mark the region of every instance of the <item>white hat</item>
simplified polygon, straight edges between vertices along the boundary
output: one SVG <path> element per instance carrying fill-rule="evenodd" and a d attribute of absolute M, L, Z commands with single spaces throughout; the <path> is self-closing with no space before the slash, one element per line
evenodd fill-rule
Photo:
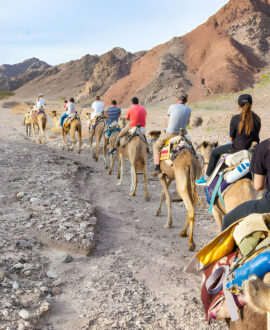
<path fill-rule="evenodd" d="M 39 96 L 43 96 L 42 92 L 41 94 L 40 92 Z"/>

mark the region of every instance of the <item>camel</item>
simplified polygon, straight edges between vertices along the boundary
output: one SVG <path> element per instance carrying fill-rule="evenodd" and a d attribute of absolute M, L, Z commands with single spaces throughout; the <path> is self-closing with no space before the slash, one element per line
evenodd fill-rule
<path fill-rule="evenodd" d="M 90 129 L 89 132 L 89 138 L 90 148 L 92 151 L 92 156 L 97 163 L 99 157 L 100 151 L 100 144 L 104 129 L 105 125 L 105 123 L 104 121 L 100 121 L 95 127 L 94 129 Z M 93 137 L 95 137 L 96 143 L 96 150 L 94 153 L 92 146 Z"/>
<path fill-rule="evenodd" d="M 40 144 L 43 144 L 45 141 L 45 132 L 47 121 L 47 119 L 45 113 L 39 113 L 37 116 L 33 117 L 32 118 L 32 123 L 31 125 L 33 133 L 33 141 L 36 142 L 36 137 L 37 139 L 38 134 L 40 134 L 39 141 Z M 37 132 L 36 130 L 37 128 Z"/>
<path fill-rule="evenodd" d="M 76 130 L 78 132 L 79 146 L 78 150 L 78 154 L 80 154 L 81 150 L 82 140 L 82 134 L 81 130 L 82 130 L 80 121 L 76 118 L 75 118 L 71 121 L 70 125 L 69 123 L 65 123 L 62 128 L 63 145 L 62 149 L 68 149 L 66 143 L 66 136 L 69 131 L 73 141 L 73 145 L 71 149 L 70 149 L 72 152 L 77 142 L 75 135 Z M 57 113 L 58 112 L 54 111 L 49 112 L 49 113 L 53 120 L 56 126 L 59 126 L 59 121 L 57 118 Z"/>
<path fill-rule="evenodd" d="M 247 301 L 247 305 L 240 312 L 240 318 L 238 321 L 234 322 L 229 321 L 228 323 L 231 330 L 265 329 L 270 329 L 270 273 L 264 274 L 263 280 L 258 278 L 255 276 L 250 278 L 245 282 L 244 287 L 244 293 Z"/>
<path fill-rule="evenodd" d="M 200 177 L 201 171 L 201 166 L 198 160 L 190 150 L 186 149 L 179 153 L 170 166 L 166 160 L 160 160 L 161 174 L 158 175 L 163 188 L 161 195 L 160 204 L 156 214 L 158 217 L 161 213 L 161 206 L 165 197 L 168 212 L 167 221 L 163 228 L 171 228 L 172 224 L 171 209 L 171 202 L 168 187 L 174 179 L 176 182 L 176 186 L 179 197 L 182 199 L 188 212 L 185 226 L 183 231 L 178 235 L 181 237 L 187 237 L 187 232 L 189 225 L 189 251 L 195 251 L 196 246 L 193 240 L 193 231 L 195 216 L 195 212 L 194 203 L 198 204 L 198 201 L 201 201 L 198 195 L 197 188 L 195 184 L 195 180 Z M 154 140 L 161 134 L 158 130 L 154 135 L 153 130 L 150 134 Z"/>
<path fill-rule="evenodd" d="M 111 151 L 116 147 L 116 141 L 117 137 L 119 134 L 119 132 L 113 132 L 110 136 L 109 138 L 104 137 L 103 141 L 104 141 L 103 145 L 103 149 L 104 165 L 105 169 L 107 169 L 107 157 L 106 159 L 107 151 L 107 147 L 109 147 L 110 155 L 110 166 L 108 170 L 108 174 L 111 175 L 114 164 L 114 155 Z M 120 128 L 122 129 L 126 124 L 126 119 L 124 118 L 122 118 L 119 120 L 120 124 Z M 120 177 L 120 175 L 118 175 L 118 180 Z"/>
<path fill-rule="evenodd" d="M 223 199 L 225 206 L 225 208 L 222 204 L 219 198 L 217 198 L 214 204 L 212 213 L 218 227 L 221 232 L 222 224 L 222 218 L 236 207 L 243 203 L 247 201 L 256 199 L 261 193 L 254 189 L 252 180 L 247 178 L 243 178 L 232 184 L 229 190 L 225 194 Z M 207 165 L 210 157 L 211 151 L 215 146 L 214 144 L 204 141 L 199 147 L 200 152 L 204 159 L 204 164 Z"/>
<path fill-rule="evenodd" d="M 131 177 L 130 196 L 136 196 L 137 180 L 137 171 L 143 170 L 143 174 L 145 193 L 145 200 L 148 201 L 150 200 L 146 182 L 146 174 L 147 154 L 148 154 L 146 145 L 139 136 L 135 136 L 123 147 L 117 147 L 117 151 L 119 156 L 118 159 L 119 164 L 118 165 L 118 175 L 119 181 L 116 185 L 122 185 L 124 170 L 124 159 L 128 158 L 131 166 L 130 169 Z M 120 118 L 119 121 L 120 127 L 124 126 L 123 122 L 124 118 Z"/>

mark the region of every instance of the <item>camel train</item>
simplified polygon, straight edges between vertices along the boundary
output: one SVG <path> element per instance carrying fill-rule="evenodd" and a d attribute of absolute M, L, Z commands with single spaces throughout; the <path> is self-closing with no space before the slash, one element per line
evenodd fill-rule
<path fill-rule="evenodd" d="M 162 189 L 160 201 L 156 214 L 158 217 L 161 213 L 161 208 L 164 200 L 166 201 L 167 211 L 167 221 L 164 228 L 172 228 L 171 201 L 168 187 L 175 181 L 177 193 L 187 209 L 186 223 L 184 229 L 178 236 L 183 237 L 189 236 L 188 245 L 189 251 L 193 251 L 197 248 L 193 238 L 193 232 L 195 220 L 195 206 L 203 207 L 195 181 L 199 179 L 201 172 L 205 172 L 210 160 L 211 152 L 217 148 L 218 143 L 205 141 L 198 146 L 197 151 L 204 161 L 200 161 L 193 147 L 181 149 L 171 160 L 160 160 L 160 172 L 158 176 Z M 90 149 L 95 162 L 99 159 L 102 139 L 103 141 L 103 154 L 104 168 L 108 170 L 108 175 L 112 174 L 115 155 L 118 159 L 117 184 L 122 186 L 124 173 L 124 161 L 128 158 L 130 165 L 130 174 L 131 180 L 130 195 L 135 197 L 137 185 L 137 172 L 142 170 L 145 192 L 145 201 L 149 200 L 146 178 L 146 167 L 149 150 L 143 138 L 138 134 L 129 137 L 124 144 L 118 141 L 119 131 L 127 126 L 125 118 L 118 119 L 120 129 L 113 132 L 109 137 L 105 136 L 107 127 L 105 120 L 99 120 L 89 134 Z M 230 321 L 225 307 L 224 318 L 230 329 L 256 329 L 260 323 L 261 329 L 270 329 L 270 269 L 262 278 L 254 277 L 246 279 L 242 292 L 246 298 L 246 308 L 238 310 L 240 317 L 234 322 Z M 222 218 L 237 207 L 245 202 L 258 199 L 261 193 L 255 190 L 252 179 L 244 176 L 231 184 L 229 189 L 222 196 L 217 194 L 217 198 L 213 199 L 212 213 L 219 230 L 222 231 Z M 75 132 L 77 131 L 79 139 L 79 154 L 81 150 L 82 140 L 82 126 L 79 119 L 75 119 L 62 127 L 63 148 L 67 148 L 66 141 L 66 136 L 69 131 L 73 141 L 72 151 L 76 144 Z M 33 137 L 35 142 L 37 133 L 35 127 L 41 132 L 40 143 L 44 143 L 46 124 L 47 120 L 45 114 L 39 114 L 33 121 Z M 180 140 L 172 140 L 172 150 L 176 151 L 179 146 L 179 142 L 186 139 L 184 131 L 180 131 Z M 56 126 L 60 126 L 56 111 L 51 111 L 50 114 Z M 152 131 L 151 136 L 154 144 L 160 135 L 161 131 Z M 110 163 L 109 169 L 107 162 L 107 149 L 109 149 Z M 96 141 L 96 149 L 92 147 L 93 137 Z"/>

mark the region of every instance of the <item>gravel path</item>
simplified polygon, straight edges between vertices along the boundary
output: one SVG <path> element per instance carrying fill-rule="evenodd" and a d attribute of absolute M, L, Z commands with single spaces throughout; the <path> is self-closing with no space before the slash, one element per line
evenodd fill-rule
<path fill-rule="evenodd" d="M 85 145 L 82 155 L 56 149 L 61 137 L 48 131 L 46 146 L 40 146 L 23 137 L 23 130 L 20 116 L 11 116 L 7 110 L 0 110 L 0 130 L 7 132 L 6 137 L 0 136 L 1 162 L 1 179 L 6 183 L 1 185 L 0 194 L 4 202 L 0 232 L 7 244 L 1 246 L 0 268 L 5 268 L 8 273 L 5 278 L 7 282 L 6 293 L 15 297 L 14 321 L 7 321 L 2 329 L 20 324 L 20 329 L 132 329 L 226 329 L 225 323 L 218 323 L 207 326 L 200 300 L 200 279 L 186 274 L 184 269 L 194 253 L 188 251 L 188 239 L 177 236 L 185 224 L 186 210 L 182 203 L 173 203 L 172 212 L 174 224 L 171 230 L 164 229 L 163 225 L 166 221 L 166 208 L 164 204 L 161 217 L 154 217 L 158 205 L 161 188 L 159 181 L 148 181 L 151 200 L 144 202 L 143 182 L 140 175 L 137 196 L 132 198 L 129 195 L 129 169 L 127 164 L 123 187 L 116 186 L 116 167 L 111 177 L 106 174 L 101 158 L 97 164 L 93 162 Z M 197 250 L 218 233 L 213 218 L 207 214 L 207 208 L 197 210 L 194 239 L 197 244 Z M 27 309 L 19 300 L 25 293 L 38 295 L 38 303 L 35 307 L 40 308 L 41 304 L 49 303 L 48 311 L 41 313 L 41 319 L 34 307 L 29 307 L 30 319 L 24 321 L 18 313 L 22 309 Z M 26 259 L 22 263 L 43 264 L 29 278 L 18 272 L 13 277 L 12 268 L 19 256 L 15 253 L 22 253 Z M 96 243 L 96 248 L 89 257 L 84 256 L 87 252 L 87 242 Z M 28 244 L 28 252 L 16 242 L 23 235 Z M 73 256 L 73 262 L 62 263 L 68 251 Z M 13 281 L 20 282 L 21 290 L 12 288 Z M 0 305 L 0 313 L 13 308 Z M 14 208 L 12 217 L 6 217 L 10 207 Z M 148 175 L 152 169 L 152 162 L 149 156 Z M 41 283 L 48 288 L 44 292 L 40 292 Z M 97 217 L 97 232 L 93 220 Z M 17 123 L 13 124 L 13 118 L 17 118 Z M 175 189 L 172 183 L 172 194 Z M 33 261 L 33 250 L 36 254 Z M 14 217 L 15 211 L 20 213 Z M 37 240 L 28 242 L 33 238 Z"/>

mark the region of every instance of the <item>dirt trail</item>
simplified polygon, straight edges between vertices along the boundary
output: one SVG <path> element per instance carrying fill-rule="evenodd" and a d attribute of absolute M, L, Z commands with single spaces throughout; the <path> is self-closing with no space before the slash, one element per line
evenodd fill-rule
<path fill-rule="evenodd" d="M 96 248 L 90 257 L 73 254 L 74 261 L 65 265 L 61 261 L 65 251 L 48 248 L 43 251 L 43 255 L 50 260 L 50 269 L 62 282 L 62 293 L 50 298 L 51 310 L 38 328 L 43 329 L 121 329 L 226 329 L 225 324 L 221 323 L 207 326 L 200 301 L 200 279 L 184 273 L 184 269 L 194 253 L 188 252 L 188 239 L 177 236 L 185 224 L 186 211 L 182 203 L 173 203 L 172 212 L 174 224 L 171 230 L 162 229 L 166 219 L 166 208 L 164 204 L 161 217 L 154 217 L 158 206 L 161 189 L 160 182 L 147 180 L 151 201 L 144 202 L 143 182 L 140 175 L 137 196 L 132 199 L 129 195 L 130 176 L 127 162 L 123 187 L 116 186 L 116 167 L 109 177 L 103 168 L 102 158 L 97 164 L 93 162 L 85 146 L 81 155 L 56 149 L 61 139 L 59 135 L 47 131 L 46 147 L 35 145 L 31 140 L 24 138 L 24 129 L 21 125 L 22 115 L 11 115 L 9 110 L 1 109 L 0 114 L 0 139 L 4 139 L 10 149 L 11 156 L 17 152 L 16 144 L 20 142 L 20 147 L 32 152 L 39 150 L 48 161 L 55 162 L 55 154 L 59 154 L 63 157 L 79 164 L 71 180 L 62 176 L 63 187 L 67 187 L 73 182 L 76 188 L 72 190 L 72 199 L 79 200 L 84 196 L 96 206 L 98 222 Z M 194 239 L 199 249 L 218 233 L 213 219 L 205 209 L 197 209 Z M 56 192 L 60 194 L 58 203 L 61 204 L 61 192 L 65 193 L 64 188 L 49 183 L 46 187 L 48 195 Z M 152 168 L 152 160 L 149 156 L 148 179 Z M 17 176 L 22 175 L 17 167 Z M 21 182 L 22 190 L 25 182 Z M 2 194 L 8 193 L 1 190 Z"/>

